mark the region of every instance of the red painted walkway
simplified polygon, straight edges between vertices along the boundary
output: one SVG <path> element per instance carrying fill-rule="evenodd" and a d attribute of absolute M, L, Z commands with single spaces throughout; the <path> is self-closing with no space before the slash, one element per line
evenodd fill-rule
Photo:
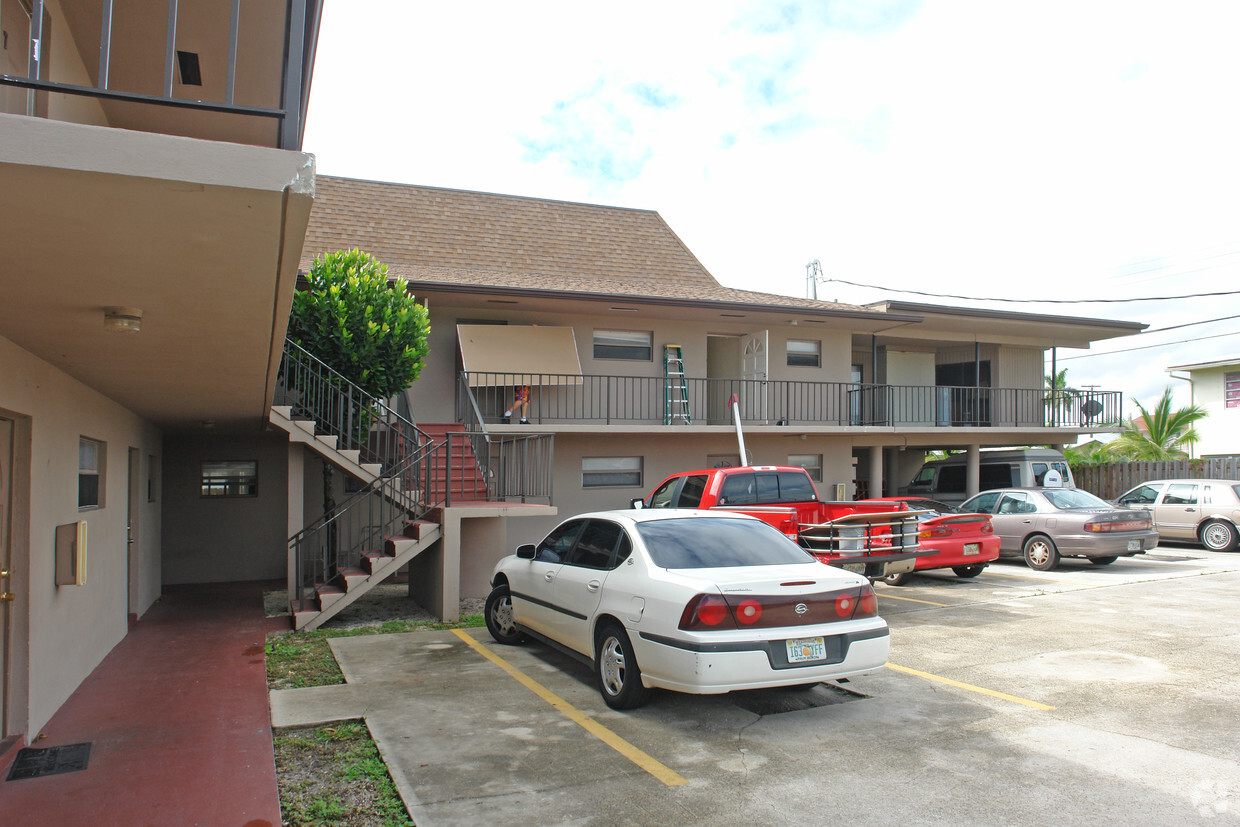
<path fill-rule="evenodd" d="M 11 760 L 4 760 L 0 784 L 0 823 L 6 827 L 22 825 L 233 825 L 251 827 L 280 824 L 265 671 L 262 583 L 166 587 L 163 596 L 91 674 L 43 729 L 44 738 L 33 746 L 40 748 L 90 742 L 87 770 L 5 782 Z"/>

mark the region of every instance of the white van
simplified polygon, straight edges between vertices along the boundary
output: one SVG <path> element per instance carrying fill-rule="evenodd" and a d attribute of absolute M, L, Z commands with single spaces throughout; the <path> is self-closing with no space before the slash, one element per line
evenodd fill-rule
<path fill-rule="evenodd" d="M 1076 487 L 1063 453 L 1050 449 L 1017 449 L 1013 450 L 984 450 L 980 452 L 979 491 L 1012 487 L 1042 487 L 1049 471 L 1056 471 L 1061 479 L 1058 487 Z M 956 505 L 966 499 L 966 470 L 967 454 L 959 453 L 942 460 L 926 462 L 906 488 L 900 490 L 901 495 L 924 497 Z"/>

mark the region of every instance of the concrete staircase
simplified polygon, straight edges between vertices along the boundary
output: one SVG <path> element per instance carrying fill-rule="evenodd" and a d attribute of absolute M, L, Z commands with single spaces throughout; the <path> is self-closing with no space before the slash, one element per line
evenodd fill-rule
<path fill-rule="evenodd" d="M 401 535 L 389 537 L 384 541 L 382 549 L 363 552 L 357 566 L 341 567 L 338 577 L 329 582 L 316 585 L 313 596 L 292 606 L 294 630 L 313 630 L 329 620 L 376 585 L 389 577 L 442 537 L 441 525 L 429 520 L 410 520 Z"/>

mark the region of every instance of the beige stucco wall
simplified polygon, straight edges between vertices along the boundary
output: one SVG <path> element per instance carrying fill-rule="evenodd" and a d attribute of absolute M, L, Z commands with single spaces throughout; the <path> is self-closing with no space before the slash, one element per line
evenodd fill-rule
<path fill-rule="evenodd" d="M 1240 454 L 1240 408 L 1225 408 L 1225 375 L 1229 372 L 1240 372 L 1240 364 L 1234 365 L 1192 371 L 1190 375 L 1193 381 L 1193 401 L 1207 410 L 1210 415 L 1196 424 L 1201 439 L 1193 448 L 1193 457 L 1222 454 Z"/>
<path fill-rule="evenodd" d="M 53 37 L 50 53 L 50 66 L 45 68 L 46 78 L 56 82 L 86 87 L 93 86 L 82 56 L 77 50 L 59 2 L 52 0 L 44 5 L 51 12 Z M 108 125 L 102 107 L 97 99 L 86 96 L 50 93 L 48 97 L 48 116 L 51 120 L 104 126 Z M 97 51 L 91 57 L 97 64 L 98 56 Z"/>
<path fill-rule="evenodd" d="M 128 628 L 130 567 L 127 534 L 128 450 L 134 446 L 143 457 L 138 508 L 141 531 L 136 557 L 136 613 L 142 615 L 160 595 L 161 502 L 149 503 L 146 498 L 147 456 L 154 455 L 162 466 L 161 433 L 155 426 L 5 339 L 0 338 L 0 411 L 29 419 L 30 443 L 17 449 L 29 452 L 28 513 L 14 513 L 14 523 L 23 522 L 28 543 L 13 548 L 14 586 L 19 598 L 10 605 L 13 655 L 9 679 L 28 683 L 14 693 L 29 698 L 24 720 L 10 721 L 13 731 L 35 734 L 90 672 L 125 635 Z M 56 526 L 80 520 L 88 522 L 87 582 L 82 586 L 56 586 L 54 552 Z M 78 441 L 83 435 L 106 445 L 103 507 L 78 511 Z"/>
<path fill-rule="evenodd" d="M 164 535 L 163 582 L 170 584 L 278 579 L 286 578 L 288 493 L 287 459 L 288 441 L 283 432 L 255 437 L 220 436 L 198 437 L 170 437 L 166 443 L 164 483 L 165 531 Z M 201 462 L 211 460 L 257 460 L 258 496 L 246 498 L 205 498 L 201 496 Z M 314 477 L 309 467 L 322 468 L 318 463 L 307 461 L 307 490 Z M 316 491 L 305 492 L 308 504 L 316 492 L 321 499 L 321 483 Z"/>

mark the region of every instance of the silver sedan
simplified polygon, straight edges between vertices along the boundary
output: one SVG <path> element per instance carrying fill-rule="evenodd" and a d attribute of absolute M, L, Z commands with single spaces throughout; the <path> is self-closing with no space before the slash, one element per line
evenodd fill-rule
<path fill-rule="evenodd" d="M 1041 571 L 1053 569 L 1062 557 L 1086 558 L 1095 565 L 1111 564 L 1119 557 L 1140 554 L 1157 546 L 1159 538 L 1147 511 L 1118 508 L 1083 490 L 1068 488 L 1008 488 L 983 492 L 964 502 L 961 510 L 990 514 L 995 534 L 1000 536 L 1000 557 L 1023 557 L 1030 568 Z"/>

